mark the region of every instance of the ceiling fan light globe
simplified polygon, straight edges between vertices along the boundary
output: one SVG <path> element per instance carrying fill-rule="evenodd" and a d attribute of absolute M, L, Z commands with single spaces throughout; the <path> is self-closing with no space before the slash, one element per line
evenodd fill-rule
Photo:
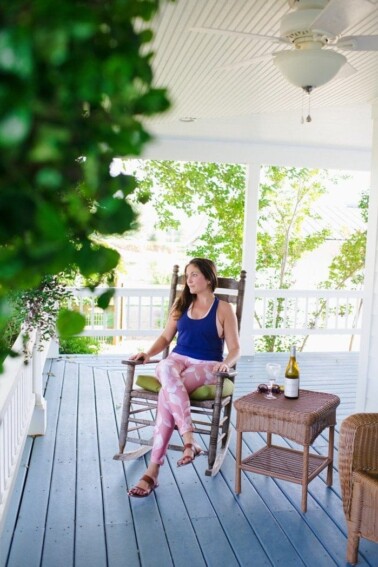
<path fill-rule="evenodd" d="M 275 65 L 286 79 L 295 86 L 302 88 L 310 86 L 314 88 L 324 85 L 335 77 L 341 68 L 347 61 L 343 55 L 331 50 L 315 49 L 313 50 L 305 50 L 283 51 L 276 54 L 273 60 Z"/>

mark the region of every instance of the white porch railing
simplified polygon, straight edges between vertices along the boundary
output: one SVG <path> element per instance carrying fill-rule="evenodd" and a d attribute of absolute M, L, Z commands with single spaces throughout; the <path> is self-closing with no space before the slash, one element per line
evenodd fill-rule
<path fill-rule="evenodd" d="M 301 335 L 324 334 L 353 335 L 361 333 L 361 324 L 363 292 L 354 290 L 271 290 L 255 289 L 255 313 L 253 329 L 253 335 Z"/>
<path fill-rule="evenodd" d="M 97 297 L 104 292 L 106 288 L 98 288 L 92 292 L 86 288 L 68 288 L 74 297 L 69 303 L 69 307 L 78 309 L 86 318 L 87 323 L 85 329 L 81 334 L 82 336 L 113 337 L 121 336 L 128 337 L 153 337 L 159 335 L 165 324 L 169 298 L 169 286 L 152 288 L 115 288 L 115 293 L 109 307 L 104 311 L 97 307 Z"/>
<path fill-rule="evenodd" d="M 334 290 L 272 290 L 254 289 L 254 313 L 244 313 L 242 323 L 244 336 L 269 335 L 297 335 L 328 334 L 353 335 L 361 333 L 362 291 Z M 87 323 L 83 336 L 112 337 L 121 336 L 137 338 L 144 337 L 153 337 L 159 334 L 163 328 L 166 321 L 169 292 L 169 287 L 141 288 L 115 288 L 115 294 L 108 309 L 104 313 L 97 305 L 97 297 L 105 290 L 100 288 L 93 292 L 85 288 L 69 288 L 74 297 L 69 306 L 77 309 L 86 316 Z"/>
<path fill-rule="evenodd" d="M 24 361 L 22 339 L 20 334 L 12 349 L 21 354 L 15 358 L 7 357 L 4 363 L 4 371 L 0 376 L 0 532 L 1 532 L 7 509 L 21 459 L 27 435 L 39 435 L 45 433 L 46 423 L 46 405 L 43 395 L 42 372 L 48 353 L 50 344 L 45 345 L 44 351 L 38 351 L 38 337 L 35 335 L 30 343 L 32 350 L 32 357 L 27 365 Z"/>

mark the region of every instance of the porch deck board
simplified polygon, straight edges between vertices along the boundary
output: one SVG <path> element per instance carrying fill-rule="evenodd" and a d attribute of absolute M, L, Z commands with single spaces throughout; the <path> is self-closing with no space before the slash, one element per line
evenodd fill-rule
<path fill-rule="evenodd" d="M 308 513 L 301 513 L 301 486 L 252 473 L 242 473 L 242 492 L 237 497 L 234 492 L 236 434 L 232 436 L 230 448 L 220 473 L 215 478 L 205 477 L 206 458 L 197 458 L 192 466 L 176 468 L 177 452 L 169 452 L 160 476 L 158 489 L 147 499 L 128 499 L 126 491 L 144 472 L 148 457 L 124 463 L 112 460 L 116 450 L 123 391 L 123 368 L 120 356 L 79 356 L 59 358 L 48 362 L 45 369 L 46 385 L 45 395 L 48 405 L 48 429 L 45 436 L 28 439 L 16 487 L 0 544 L 0 567 L 46 567 L 165 566 L 193 567 L 219 565 L 237 566 L 294 565 L 316 566 L 345 565 L 346 533 L 337 468 L 337 432 L 333 488 L 326 488 L 324 471 L 309 484 Z M 301 387 L 337 393 L 342 400 L 337 413 L 338 422 L 354 411 L 358 353 L 300 353 Z M 252 390 L 265 379 L 265 363 L 273 358 L 285 364 L 288 356 L 284 354 L 257 354 L 253 357 L 243 357 L 239 363 L 235 399 Z M 372 567 L 378 565 L 378 546 L 363 539 L 360 545 L 359 565 Z M 244 434 L 243 439 L 243 455 L 258 450 L 265 442 L 265 434 Z M 327 453 L 327 435 L 323 434 L 313 444 L 313 451 L 323 454 Z M 294 443 L 274 436 L 274 442 L 293 447 Z"/>
<path fill-rule="evenodd" d="M 54 383 L 54 390 L 59 396 L 58 400 L 60 403 L 54 407 L 54 414 L 51 410 L 50 403 L 51 396 L 47 399 L 48 407 L 48 418 L 49 434 L 55 443 L 52 466 L 48 508 L 45 523 L 48 528 L 45 533 L 42 554 L 42 564 L 54 564 L 59 567 L 72 563 L 74 552 L 75 533 L 73 528 L 76 516 L 76 464 L 77 436 L 76 432 L 77 422 L 78 378 L 78 365 L 69 367 L 70 379 L 66 380 L 66 369 L 56 365 L 48 382 Z M 42 478 L 47 474 L 41 471 Z M 34 483 L 39 484 L 38 476 Z M 50 430 L 50 420 L 52 421 Z M 33 491 L 34 486 L 30 486 Z"/>

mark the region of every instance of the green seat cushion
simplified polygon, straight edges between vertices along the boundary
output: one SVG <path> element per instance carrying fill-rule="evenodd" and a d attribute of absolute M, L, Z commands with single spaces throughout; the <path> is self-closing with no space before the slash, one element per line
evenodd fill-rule
<path fill-rule="evenodd" d="M 136 384 L 140 387 L 148 391 L 158 393 L 161 387 L 161 385 L 159 381 L 153 376 L 149 375 L 139 375 L 136 380 Z"/>
<path fill-rule="evenodd" d="M 199 401 L 215 399 L 216 385 L 204 385 L 194 390 L 191 394 L 190 398 L 195 401 Z M 139 375 L 136 380 L 136 384 L 140 387 L 146 390 L 153 392 L 158 393 L 161 387 L 160 383 L 154 376 L 148 375 Z M 234 383 L 229 379 L 227 378 L 224 380 L 222 396 L 224 397 L 232 394 L 234 389 Z"/>
<path fill-rule="evenodd" d="M 211 400 L 215 399 L 216 389 L 216 384 L 212 385 L 204 385 L 196 389 L 190 394 L 190 398 L 196 401 Z M 226 378 L 224 380 L 222 394 L 223 397 L 227 396 L 232 395 L 234 388 L 234 383 L 230 379 Z"/>

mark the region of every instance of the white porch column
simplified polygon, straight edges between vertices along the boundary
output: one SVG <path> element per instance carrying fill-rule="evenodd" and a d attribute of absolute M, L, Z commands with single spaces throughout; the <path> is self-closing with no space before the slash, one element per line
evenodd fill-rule
<path fill-rule="evenodd" d="M 248 163 L 247 182 L 245 201 L 244 223 L 242 268 L 247 272 L 246 286 L 243 309 L 243 314 L 240 333 L 241 351 L 242 355 L 251 355 L 254 353 L 253 328 L 253 321 L 255 297 L 254 293 L 256 276 L 256 245 L 257 225 L 258 203 L 258 195 L 260 176 L 260 164 L 254 163 Z"/>
<path fill-rule="evenodd" d="M 40 339 L 40 332 L 37 331 L 34 345 L 31 364 L 33 369 L 32 373 L 33 379 L 33 391 L 35 398 L 35 405 L 33 414 L 29 428 L 28 435 L 43 435 L 46 433 L 47 421 L 47 412 L 46 401 L 43 395 L 43 367 L 46 356 L 39 350 L 41 342 Z M 48 348 L 47 344 L 44 348 Z"/>
<path fill-rule="evenodd" d="M 357 398 L 356 411 L 378 412 L 378 350 L 377 346 L 378 328 L 378 99 L 373 102 L 372 108 L 373 130 L 371 165 L 371 178 L 369 204 L 369 210 L 365 272 L 365 286 L 359 367 L 357 390 Z"/>

